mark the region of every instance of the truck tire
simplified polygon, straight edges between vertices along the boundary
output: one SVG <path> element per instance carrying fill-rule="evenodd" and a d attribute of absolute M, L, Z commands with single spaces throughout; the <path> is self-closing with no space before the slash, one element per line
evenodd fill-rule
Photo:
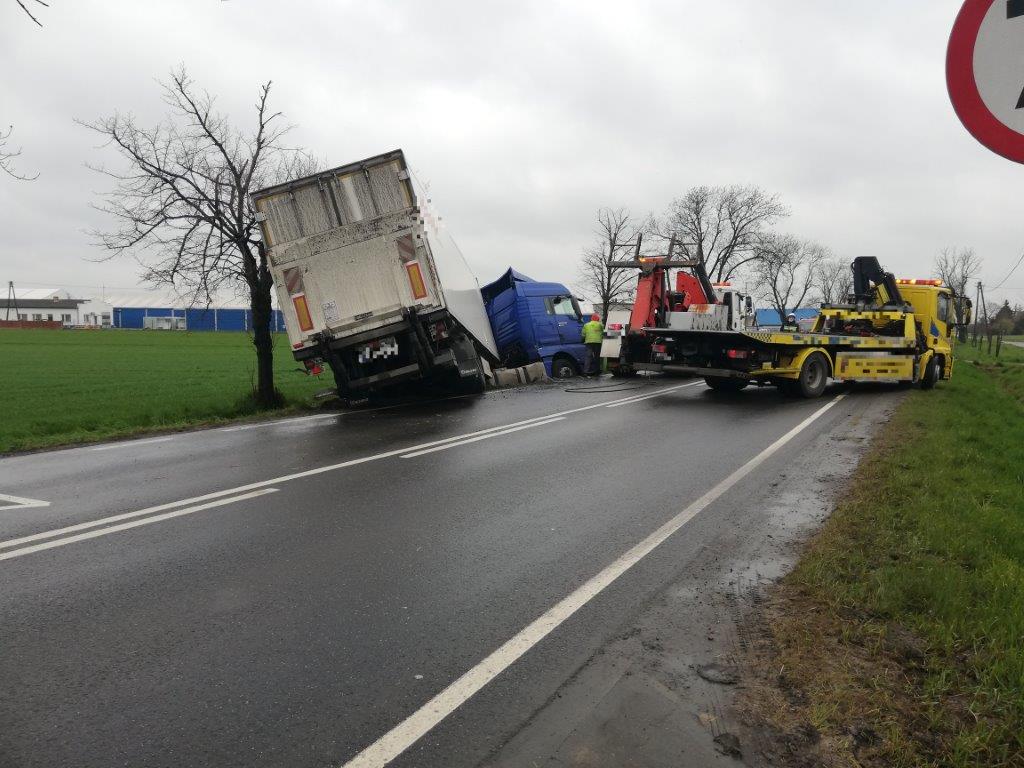
<path fill-rule="evenodd" d="M 807 399 L 816 398 L 822 395 L 827 384 L 829 373 L 829 361 L 822 352 L 814 352 L 807 357 L 802 366 L 798 380 L 792 383 L 795 394 Z"/>
<path fill-rule="evenodd" d="M 929 390 L 935 387 L 940 377 L 940 370 L 938 360 L 934 355 L 927 363 L 923 377 L 920 382 L 920 388 L 923 390 Z"/>
<path fill-rule="evenodd" d="M 704 377 L 704 381 L 709 388 L 716 392 L 733 393 L 738 392 L 747 387 L 750 382 L 744 379 L 720 377 Z"/>
<path fill-rule="evenodd" d="M 575 362 L 569 358 L 561 356 L 553 358 L 551 366 L 552 378 L 557 379 L 564 379 L 571 378 L 578 375 L 579 371 Z"/>

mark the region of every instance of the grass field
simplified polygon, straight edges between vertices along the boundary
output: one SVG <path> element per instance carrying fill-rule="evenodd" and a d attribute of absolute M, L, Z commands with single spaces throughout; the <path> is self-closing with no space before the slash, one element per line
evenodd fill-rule
<path fill-rule="evenodd" d="M 1024 766 L 1024 350 L 1007 347 L 998 361 L 984 352 L 962 345 L 954 379 L 929 392 L 912 391 L 855 475 L 851 490 L 781 590 L 784 607 L 769 621 L 779 656 L 772 663 L 807 694 L 799 709 L 842 755 L 833 765 L 960 766 Z"/>
<path fill-rule="evenodd" d="M 247 333 L 188 333 L 164 331 L 62 331 L 1 329 L 0 334 L 0 453 L 237 418 L 255 412 L 250 397 L 255 376 L 255 353 Z M 275 364 L 277 385 L 292 410 L 310 405 L 312 394 L 333 384 L 327 378 L 315 379 L 297 371 L 284 335 L 275 340 Z"/>

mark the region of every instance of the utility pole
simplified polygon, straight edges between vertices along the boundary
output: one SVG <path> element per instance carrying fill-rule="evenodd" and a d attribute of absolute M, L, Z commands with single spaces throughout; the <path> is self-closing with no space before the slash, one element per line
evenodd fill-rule
<path fill-rule="evenodd" d="M 976 347 L 978 343 L 978 319 L 981 308 L 980 302 L 981 292 L 981 282 L 980 279 L 977 283 L 974 317 L 973 342 Z"/>
<path fill-rule="evenodd" d="M 981 304 L 984 314 L 984 318 L 985 332 L 988 339 L 988 353 L 992 354 L 992 330 L 989 320 L 983 287 L 979 281 L 979 288 Z"/>
<path fill-rule="evenodd" d="M 12 304 L 13 304 L 15 311 L 15 320 L 19 320 L 19 315 L 17 301 L 13 281 L 9 281 L 5 321 L 10 321 L 10 312 Z"/>

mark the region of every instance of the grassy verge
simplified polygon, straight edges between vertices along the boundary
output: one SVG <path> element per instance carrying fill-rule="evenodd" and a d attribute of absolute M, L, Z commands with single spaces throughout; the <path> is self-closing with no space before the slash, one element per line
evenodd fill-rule
<path fill-rule="evenodd" d="M 841 504 L 779 591 L 768 616 L 773 656 L 762 669 L 773 690 L 754 706 L 778 732 L 810 727 L 820 738 L 806 741 L 815 764 L 922 766 L 1024 766 L 1024 350 L 1005 347 L 999 360 L 965 345 L 953 380 L 930 392 L 911 392 L 858 470 Z"/>
<path fill-rule="evenodd" d="M 247 333 L 190 333 L 155 331 L 64 331 L 4 329 L 0 331 L 0 453 L 86 441 L 239 418 L 255 413 L 251 396 L 255 374 L 255 354 Z M 278 385 L 291 411 L 309 406 L 313 392 L 330 386 L 330 382 L 298 373 L 283 335 L 276 341 L 275 364 Z"/>

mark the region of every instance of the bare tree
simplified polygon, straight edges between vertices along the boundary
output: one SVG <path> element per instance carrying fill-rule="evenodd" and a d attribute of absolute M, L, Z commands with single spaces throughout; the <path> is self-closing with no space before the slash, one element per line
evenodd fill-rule
<path fill-rule="evenodd" d="M 853 290 L 853 280 L 851 266 L 845 259 L 838 257 L 824 258 L 818 265 L 813 275 L 813 284 L 819 300 L 823 303 L 830 304 L 844 302 Z"/>
<path fill-rule="evenodd" d="M 315 172 L 316 164 L 306 152 L 285 146 L 283 140 L 290 127 L 281 123 L 281 114 L 269 109 L 270 81 L 260 87 L 251 132 L 244 132 L 215 110 L 214 97 L 201 90 L 182 68 L 161 84 L 169 114 L 153 128 L 141 127 L 132 116 L 119 114 L 83 125 L 104 137 L 125 162 L 126 169 L 117 171 L 93 166 L 116 183 L 96 207 L 115 218 L 112 230 L 94 233 L 100 246 L 110 252 L 108 258 L 130 253 L 136 255 L 145 268 L 144 278 L 151 283 L 168 284 L 190 294 L 192 302 L 210 304 L 218 290 L 245 288 L 252 311 L 253 342 L 257 359 L 256 403 L 268 408 L 281 402 L 274 385 L 271 290 L 272 280 L 265 246 L 248 193 L 278 181 Z"/>
<path fill-rule="evenodd" d="M 831 257 L 828 249 L 814 241 L 801 240 L 791 235 L 767 235 L 762 238 L 757 250 L 757 257 L 753 269 L 763 296 L 779 314 L 780 319 L 784 319 L 787 311 L 802 306 L 812 295 L 818 270 L 822 262 Z"/>
<path fill-rule="evenodd" d="M 637 238 L 644 228 L 644 222 L 636 222 L 625 209 L 600 208 L 597 215 L 596 243 L 585 250 L 579 270 L 578 286 L 586 295 L 595 297 L 600 307 L 602 322 L 606 322 L 610 305 L 614 302 L 630 300 L 633 292 L 636 278 L 636 271 L 612 266 L 612 262 L 624 258 L 629 249 L 635 247 Z"/>
<path fill-rule="evenodd" d="M 972 248 L 945 247 L 939 252 L 934 261 L 934 272 L 943 282 L 952 289 L 958 298 L 953 303 L 959 329 L 958 334 L 960 341 L 967 341 L 966 316 L 966 301 L 969 285 L 980 272 L 982 261 Z"/>
<path fill-rule="evenodd" d="M 757 249 L 767 229 L 779 219 L 788 215 L 788 209 L 774 196 L 758 187 L 733 185 L 725 187 L 700 186 L 691 189 L 681 198 L 674 200 L 664 216 L 655 225 L 655 233 L 666 239 L 675 233 L 680 244 L 680 250 L 687 259 L 701 259 L 712 279 L 719 282 L 726 281 L 736 274 L 737 269 L 757 259 Z"/>
<path fill-rule="evenodd" d="M 21 155 L 21 149 L 13 150 L 8 148 L 8 142 L 13 132 L 13 126 L 11 126 L 5 131 L 0 129 L 0 170 L 9 176 L 19 180 L 33 180 L 38 178 L 38 174 L 31 176 L 25 176 L 19 173 L 14 169 L 12 161 Z"/>
<path fill-rule="evenodd" d="M 40 21 L 36 17 L 29 9 L 22 0 L 14 0 L 17 4 L 26 15 L 36 24 L 41 27 L 42 25 Z M 30 4 L 34 2 L 37 5 L 49 8 L 49 3 L 40 0 L 27 0 Z"/>

